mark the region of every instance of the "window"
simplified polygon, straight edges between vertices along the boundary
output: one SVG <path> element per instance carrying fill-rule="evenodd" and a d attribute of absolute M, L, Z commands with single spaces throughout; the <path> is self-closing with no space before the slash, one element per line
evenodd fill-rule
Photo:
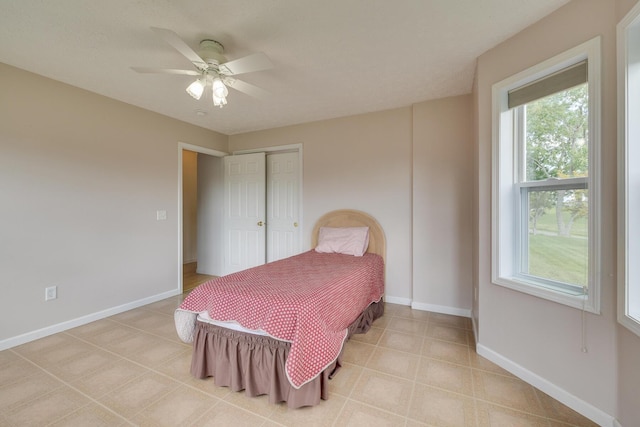
<path fill-rule="evenodd" d="M 640 257 L 640 183 L 640 124 L 636 118 L 640 113 L 640 54 L 640 5 L 638 3 L 618 25 L 618 73 L 619 89 L 618 98 L 619 130 L 619 159 L 618 163 L 619 179 L 618 210 L 618 256 L 619 260 L 618 277 L 619 282 L 618 297 L 618 320 L 623 325 L 640 336 L 640 266 L 637 261 Z"/>
<path fill-rule="evenodd" d="M 599 64 L 600 42 L 597 38 L 494 85 L 493 90 L 494 141 L 492 278 L 494 283 L 591 312 L 599 312 L 599 226 L 599 107 L 600 103 Z"/>

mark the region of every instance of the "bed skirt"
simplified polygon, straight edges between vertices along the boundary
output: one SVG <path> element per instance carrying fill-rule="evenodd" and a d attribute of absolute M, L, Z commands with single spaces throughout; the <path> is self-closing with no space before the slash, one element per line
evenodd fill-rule
<path fill-rule="evenodd" d="M 201 321 L 197 321 L 193 347 L 191 374 L 197 378 L 213 377 L 215 385 L 229 387 L 235 392 L 245 390 L 245 394 L 252 397 L 267 394 L 270 403 L 287 402 L 288 407 L 293 408 L 317 405 L 321 399 L 326 400 L 329 394 L 327 381 L 334 376 L 340 367 L 341 355 L 317 377 L 297 389 L 290 384 L 285 371 L 285 363 L 291 344 L 268 337 L 231 330 Z M 382 316 L 384 311 L 384 303 L 382 299 L 378 302 L 370 304 L 365 310 L 349 327 L 347 340 L 355 333 L 364 333 L 368 331 L 374 320 Z"/>

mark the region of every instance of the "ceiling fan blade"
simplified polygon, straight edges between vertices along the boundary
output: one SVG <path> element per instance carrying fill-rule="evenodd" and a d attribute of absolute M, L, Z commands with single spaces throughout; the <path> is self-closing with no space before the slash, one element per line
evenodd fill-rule
<path fill-rule="evenodd" d="M 273 64 L 266 54 L 260 52 L 227 62 L 219 66 L 220 72 L 225 75 L 236 75 L 273 68 Z"/>
<path fill-rule="evenodd" d="M 203 73 L 193 70 L 171 69 L 165 69 L 149 67 L 129 67 L 133 70 L 139 73 L 149 73 L 172 74 L 183 75 L 198 76 Z"/>
<path fill-rule="evenodd" d="M 225 84 L 230 87 L 253 97 L 261 99 L 266 99 L 270 94 L 270 93 L 258 87 L 240 80 L 234 79 L 225 79 Z"/>
<path fill-rule="evenodd" d="M 172 30 L 155 27 L 151 27 L 151 29 L 190 61 L 199 69 L 206 69 L 207 65 L 205 61 L 192 49 L 174 32 Z"/>

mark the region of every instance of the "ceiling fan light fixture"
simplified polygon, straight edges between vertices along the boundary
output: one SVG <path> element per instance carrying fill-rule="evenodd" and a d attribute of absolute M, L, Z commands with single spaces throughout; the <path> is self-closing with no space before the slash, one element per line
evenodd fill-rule
<path fill-rule="evenodd" d="M 225 98 L 228 94 L 228 90 L 226 86 L 222 81 L 220 78 L 215 78 L 212 83 L 212 88 L 214 95 L 220 98 Z"/>
<path fill-rule="evenodd" d="M 214 106 L 222 108 L 223 106 L 227 104 L 227 101 L 225 97 L 218 97 L 214 95 L 213 96 L 213 102 Z"/>
<path fill-rule="evenodd" d="M 214 106 L 218 106 L 221 108 L 227 104 L 226 97 L 228 94 L 228 90 L 226 86 L 219 77 L 213 79 L 212 85 L 213 99 Z"/>
<path fill-rule="evenodd" d="M 206 82 L 202 79 L 198 79 L 192 83 L 186 88 L 186 92 L 191 96 L 197 100 L 199 100 L 201 97 L 203 93 L 206 86 Z"/>
<path fill-rule="evenodd" d="M 266 92 L 255 86 L 240 80 L 236 80 L 230 76 L 273 68 L 273 64 L 264 53 L 257 53 L 229 61 L 224 57 L 224 47 L 220 42 L 210 39 L 201 40 L 199 52 L 195 51 L 172 30 L 155 27 L 150 28 L 193 64 L 196 70 L 169 69 L 142 67 L 130 67 L 135 71 L 141 73 L 155 73 L 197 76 L 197 80 L 193 82 L 186 88 L 186 92 L 198 101 L 210 85 L 212 89 L 212 100 L 214 105 L 221 107 L 227 104 L 228 86 L 248 95 L 260 98 L 265 96 Z"/>
<path fill-rule="evenodd" d="M 219 42 L 214 40 L 209 39 L 205 39 L 200 42 L 200 48 L 197 53 L 207 64 L 212 65 L 218 65 L 227 62 L 227 59 L 223 56 L 224 49 L 223 45 Z"/>

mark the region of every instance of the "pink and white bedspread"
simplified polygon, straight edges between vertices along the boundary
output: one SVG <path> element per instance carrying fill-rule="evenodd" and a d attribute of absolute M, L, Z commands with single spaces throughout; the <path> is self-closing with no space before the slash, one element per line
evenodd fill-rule
<path fill-rule="evenodd" d="M 312 380 L 337 359 L 347 335 L 347 328 L 369 304 L 381 300 L 384 290 L 384 267 L 382 258 L 378 255 L 368 253 L 361 257 L 330 253 L 318 253 L 313 250 L 295 256 L 211 280 L 195 288 L 175 312 L 176 328 L 182 340 L 188 342 L 192 341 L 197 314 L 206 312 L 211 319 L 218 321 L 233 321 L 250 330 L 263 331 L 275 338 L 291 342 L 291 348 L 286 363 L 286 372 L 290 382 L 296 389 Z"/>

